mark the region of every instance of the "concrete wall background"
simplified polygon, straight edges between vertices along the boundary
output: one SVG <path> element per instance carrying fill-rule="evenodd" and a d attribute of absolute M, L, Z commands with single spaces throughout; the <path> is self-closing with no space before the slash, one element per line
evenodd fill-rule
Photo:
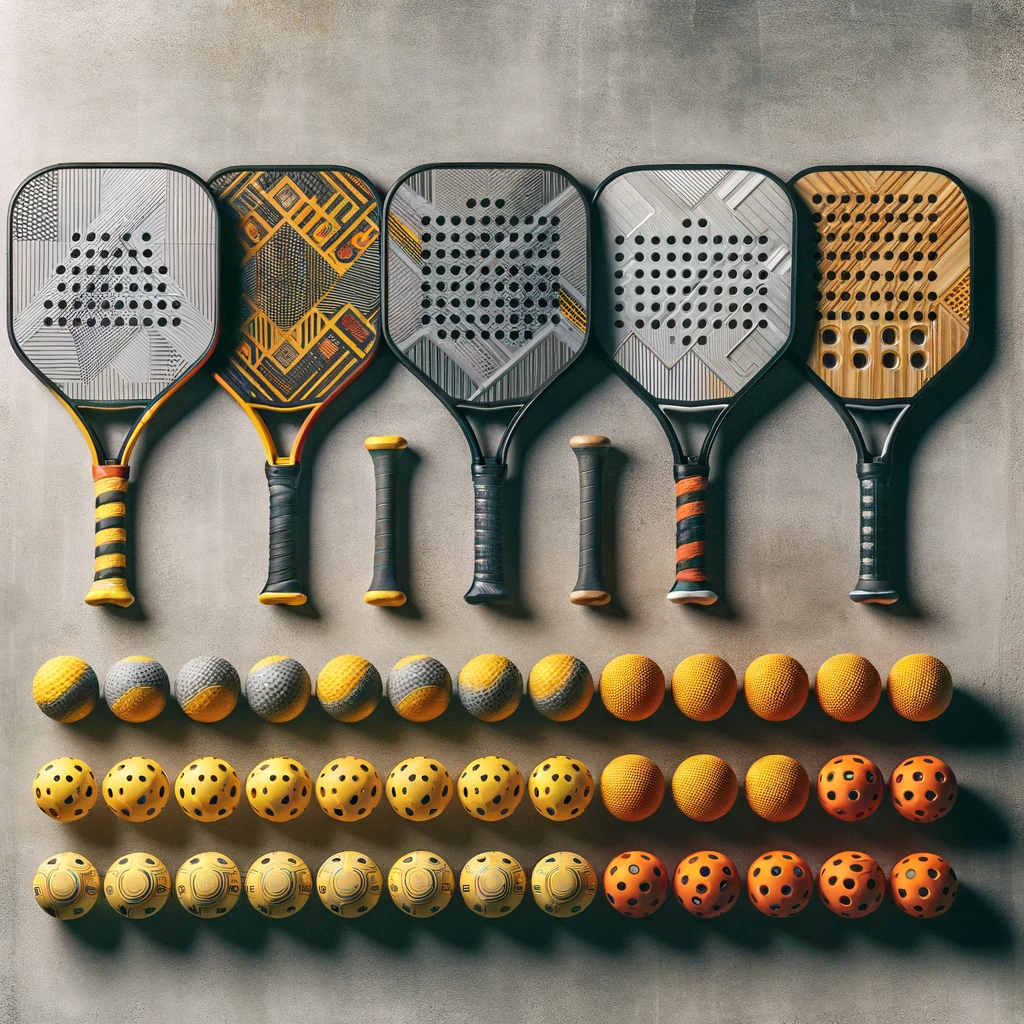
<path fill-rule="evenodd" d="M 232 401 L 204 375 L 180 396 L 133 457 L 136 607 L 122 614 L 85 608 L 92 545 L 90 468 L 75 425 L 2 344 L 0 348 L 1 530 L 4 564 L 0 749 L 4 776 L 0 1019 L 5 1022 L 400 1021 L 918 1022 L 1021 1020 L 1021 792 L 1011 767 L 1021 755 L 1021 485 L 1022 100 L 1023 11 L 1017 2 L 768 0 L 424 2 L 151 2 L 0 1 L 0 195 L 38 167 L 59 161 L 152 160 L 180 163 L 205 176 L 228 163 L 344 162 L 385 188 L 409 165 L 437 159 L 550 160 L 592 188 L 613 169 L 637 161 L 751 162 L 784 176 L 825 161 L 934 163 L 956 172 L 987 202 L 988 314 L 952 409 L 906 435 L 908 601 L 888 611 L 855 607 L 844 597 L 856 574 L 854 452 L 838 417 L 787 363 L 765 380 L 717 451 L 715 492 L 724 516 L 711 541 L 724 566 L 715 580 L 726 599 L 709 611 L 668 606 L 673 541 L 670 454 L 653 416 L 591 355 L 561 381 L 515 447 L 511 519 L 520 521 L 512 560 L 523 604 L 511 614 L 463 604 L 471 561 L 471 496 L 464 440 L 445 410 L 385 353 L 327 417 L 307 457 L 313 605 L 300 614 L 255 603 L 265 573 L 266 491 L 259 441 Z M 129 849 L 152 850 L 172 868 L 197 850 L 222 849 L 244 866 L 270 848 L 294 849 L 314 868 L 336 849 L 361 848 L 386 868 L 407 849 L 434 848 L 457 869 L 475 851 L 505 848 L 529 867 L 549 850 L 577 849 L 599 867 L 623 848 L 650 848 L 672 865 L 690 850 L 721 847 L 741 863 L 778 845 L 800 850 L 815 866 L 837 849 L 867 849 L 887 868 L 903 853 L 930 848 L 950 858 L 964 883 L 953 914 L 931 925 L 904 918 L 892 904 L 859 924 L 832 917 L 819 903 L 788 924 L 763 919 L 745 904 L 715 924 L 692 920 L 673 904 L 642 924 L 626 921 L 598 902 L 579 920 L 558 924 L 528 901 L 508 920 L 486 924 L 455 903 L 434 922 L 409 921 L 386 900 L 361 923 L 334 920 L 314 899 L 296 919 L 273 925 L 242 904 L 221 923 L 195 923 L 174 903 L 145 925 L 121 921 L 102 903 L 83 921 L 63 927 L 38 912 L 30 892 L 34 866 L 55 851 L 75 848 L 103 868 Z M 838 726 L 812 707 L 782 726 L 759 723 L 742 704 L 710 727 L 686 722 L 670 704 L 646 724 L 618 725 L 597 704 L 574 725 L 547 724 L 527 705 L 502 726 L 480 725 L 455 707 L 435 723 L 412 727 L 384 707 L 360 726 L 340 726 L 314 705 L 294 724 L 270 727 L 244 709 L 216 727 L 192 724 L 174 707 L 148 727 L 120 724 L 102 708 L 79 726 L 58 727 L 31 706 L 32 672 L 55 653 L 78 653 L 101 672 L 127 653 L 151 653 L 173 674 L 187 658 L 212 649 L 245 670 L 261 656 L 286 651 L 315 671 L 336 653 L 358 650 L 384 670 L 402 655 L 426 649 L 455 671 L 475 653 L 505 651 L 524 669 L 552 650 L 576 651 L 595 671 L 624 650 L 645 650 L 668 670 L 694 650 L 715 650 L 740 670 L 760 652 L 786 650 L 813 671 L 829 654 L 856 649 L 885 671 L 902 654 L 927 649 L 951 665 L 959 690 L 951 713 L 931 726 L 910 726 L 884 707 L 858 726 Z M 742 800 L 720 823 L 696 827 L 667 805 L 649 821 L 625 827 L 596 806 L 571 826 L 544 822 L 527 806 L 498 827 L 470 821 L 456 806 L 427 828 L 404 823 L 383 806 L 359 828 L 336 827 L 315 809 L 284 828 L 258 820 L 245 808 L 212 829 L 187 821 L 173 805 L 149 826 L 119 824 L 101 806 L 75 827 L 45 822 L 31 801 L 28 781 L 47 757 L 75 752 L 102 774 L 121 755 L 156 756 L 171 775 L 197 753 L 221 753 L 242 773 L 272 751 L 300 757 L 314 773 L 336 752 L 361 752 L 386 773 L 403 755 L 429 751 L 456 773 L 473 755 L 502 751 L 524 770 L 560 748 L 585 759 L 596 774 L 615 754 L 646 751 L 669 773 L 683 756 L 704 750 L 724 755 L 740 773 L 763 752 L 789 751 L 814 771 L 829 755 L 861 750 L 889 770 L 904 755 L 931 751 L 949 759 L 962 781 L 962 800 L 949 820 L 916 829 L 887 807 L 858 828 L 833 823 L 816 805 L 783 827 L 757 821 Z M 577 474 L 567 438 L 579 431 L 607 432 L 616 446 L 614 586 L 619 601 L 605 612 L 573 608 L 566 599 L 576 576 Z M 409 609 L 393 614 L 362 605 L 372 550 L 372 468 L 361 439 L 392 430 L 408 437 L 417 457 L 407 460 Z"/>

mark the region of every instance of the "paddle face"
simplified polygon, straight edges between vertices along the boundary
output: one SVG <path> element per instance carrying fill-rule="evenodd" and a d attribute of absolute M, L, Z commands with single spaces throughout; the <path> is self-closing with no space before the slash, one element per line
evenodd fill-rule
<path fill-rule="evenodd" d="M 621 371 L 655 403 L 663 406 L 726 405 L 772 363 L 790 341 L 793 325 L 792 268 L 795 222 L 793 205 L 783 185 L 764 173 L 750 168 L 661 167 L 624 170 L 600 187 L 595 203 L 600 217 L 604 267 L 613 301 L 613 321 L 600 340 Z"/>
<path fill-rule="evenodd" d="M 520 166 L 434 165 L 411 171 L 392 190 L 386 202 L 385 323 L 389 342 L 401 359 L 450 404 L 462 407 L 499 407 L 525 403 L 567 367 L 583 349 L 588 333 L 589 234 L 587 205 L 576 182 L 555 168 L 537 165 Z"/>
<path fill-rule="evenodd" d="M 839 399 L 856 401 L 905 400 L 913 398 L 964 349 L 970 338 L 971 286 L 971 223 L 969 202 L 963 188 L 945 173 L 924 168 L 834 168 L 810 170 L 794 180 L 793 189 L 809 210 L 814 222 L 817 326 L 809 360 L 810 369 Z"/>

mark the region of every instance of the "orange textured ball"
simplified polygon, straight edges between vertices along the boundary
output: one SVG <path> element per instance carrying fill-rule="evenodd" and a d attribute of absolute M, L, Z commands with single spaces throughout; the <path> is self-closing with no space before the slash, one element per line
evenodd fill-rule
<path fill-rule="evenodd" d="M 665 901 L 668 892 L 669 878 L 665 865 L 656 855 L 642 851 L 628 851 L 617 856 L 608 865 L 604 873 L 604 890 L 609 903 L 624 916 L 638 918 L 648 916 L 656 911 Z"/>
<path fill-rule="evenodd" d="M 679 663 L 672 675 L 671 688 L 674 701 L 679 710 L 690 719 L 703 722 L 717 720 L 730 709 L 737 695 L 737 681 L 733 669 L 721 657 L 711 654 L 693 654 Z"/>
<path fill-rule="evenodd" d="M 921 852 L 902 858 L 893 868 L 890 880 L 890 889 L 893 900 L 907 914 L 920 918 L 932 918 L 942 915 L 953 905 L 958 889 L 958 881 L 954 871 L 945 859 L 936 854 Z"/>
<path fill-rule="evenodd" d="M 890 702 L 899 715 L 911 721 L 922 722 L 935 719 L 949 707 L 953 693 L 953 685 L 950 671 L 943 663 L 933 656 L 925 654 L 912 654 L 901 659 L 891 668 L 887 681 L 887 690 Z"/>
<path fill-rule="evenodd" d="M 739 870 L 731 858 L 717 851 L 699 851 L 682 859 L 677 866 L 673 881 L 673 891 L 679 903 L 688 912 L 696 917 L 711 918 L 720 916 L 732 908 L 740 891 L 741 883 Z"/>
<path fill-rule="evenodd" d="M 661 770 L 655 762 L 646 756 L 637 754 L 626 754 L 613 759 L 602 771 L 600 779 L 600 793 L 606 809 L 615 817 L 623 821 L 634 822 L 642 820 L 653 814 L 661 804 L 664 795 L 665 781 Z"/>
<path fill-rule="evenodd" d="M 878 766 L 870 759 L 862 755 L 846 754 L 830 760 L 822 768 L 818 775 L 817 786 L 818 799 L 824 809 L 836 819 L 855 821 L 868 817 L 879 807 L 884 789 L 884 778 Z"/>
<path fill-rule="evenodd" d="M 809 793 L 809 778 L 803 766 L 797 760 L 785 755 L 774 754 L 764 756 L 753 763 L 748 770 L 745 781 L 745 793 L 751 809 L 760 817 L 768 821 L 777 823 L 793 819 L 804 809 Z"/>
<path fill-rule="evenodd" d="M 828 659 L 818 670 L 815 681 L 815 690 L 820 705 L 827 715 L 841 722 L 854 722 L 863 719 L 875 709 L 881 694 L 881 681 L 879 673 L 867 659 L 857 654 L 839 654 Z"/>
<path fill-rule="evenodd" d="M 807 906 L 814 888 L 814 879 L 808 862 L 794 852 L 777 850 L 760 855 L 748 868 L 747 881 L 748 893 L 751 901 L 758 910 L 767 916 L 781 918 L 793 916 Z"/>
<path fill-rule="evenodd" d="M 751 710 L 762 719 L 778 722 L 790 719 L 804 707 L 809 693 L 809 681 L 805 669 L 793 658 L 784 654 L 767 654 L 758 658 L 748 666 L 744 676 L 744 693 Z"/>
<path fill-rule="evenodd" d="M 607 710 L 621 720 L 633 722 L 644 720 L 656 712 L 664 699 L 665 681 L 663 672 L 653 660 L 641 654 L 625 654 L 614 659 L 605 666 L 600 679 L 599 694 Z"/>
<path fill-rule="evenodd" d="M 738 782 L 734 771 L 722 758 L 709 754 L 696 754 L 686 759 L 677 767 L 672 780 L 673 798 L 679 810 L 695 821 L 709 822 L 720 818 L 732 808 L 738 792 Z"/>
<path fill-rule="evenodd" d="M 946 762 L 932 755 L 918 755 L 905 760 L 893 771 L 889 785 L 892 802 L 901 815 L 908 820 L 918 822 L 932 822 L 942 817 L 952 808 L 957 796 L 957 781 L 954 773 Z"/>
<path fill-rule="evenodd" d="M 819 895 L 826 906 L 839 916 L 849 918 L 862 918 L 875 911 L 882 902 L 886 885 L 885 873 L 873 858 L 859 851 L 845 851 L 836 854 L 826 860 L 819 871 L 818 884 Z"/>

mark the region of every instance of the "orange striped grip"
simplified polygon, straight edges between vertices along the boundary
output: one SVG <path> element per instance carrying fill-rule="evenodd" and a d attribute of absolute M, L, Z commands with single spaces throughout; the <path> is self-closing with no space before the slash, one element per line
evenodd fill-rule
<path fill-rule="evenodd" d="M 674 467 L 676 503 L 676 574 L 674 586 L 667 596 L 674 603 L 711 605 L 717 600 L 717 595 L 707 587 L 705 571 L 705 535 L 706 495 L 709 467 L 699 464 L 678 464 Z"/>
<path fill-rule="evenodd" d="M 126 575 L 126 504 L 129 470 L 127 466 L 117 465 L 93 466 L 95 502 L 95 538 L 94 579 L 91 589 L 83 600 L 90 606 L 113 605 L 127 608 L 136 600 L 127 588 Z"/>

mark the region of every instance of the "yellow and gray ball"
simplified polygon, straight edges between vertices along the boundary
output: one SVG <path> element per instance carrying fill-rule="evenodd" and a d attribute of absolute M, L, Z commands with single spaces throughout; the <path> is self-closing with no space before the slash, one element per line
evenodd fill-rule
<path fill-rule="evenodd" d="M 402 658 L 389 672 L 387 680 L 387 695 L 397 713 L 408 721 L 421 722 L 430 721 L 444 712 L 448 706 L 452 690 L 452 684 L 449 672 L 439 661 L 429 656 L 420 654 Z"/>
<path fill-rule="evenodd" d="M 47 914 L 58 919 L 65 920 L 83 916 L 91 910 L 97 899 L 100 888 L 99 875 L 92 863 L 84 857 L 74 852 L 64 852 L 49 858 L 39 865 L 33 881 L 33 889 L 36 901 Z"/>
<path fill-rule="evenodd" d="M 297 760 L 275 755 L 252 768 L 246 783 L 246 793 L 251 807 L 259 816 L 272 821 L 287 821 L 301 814 L 309 803 L 313 787 L 308 770 Z"/>
<path fill-rule="evenodd" d="M 516 859 L 500 851 L 492 851 L 479 854 L 467 861 L 460 874 L 460 886 L 464 900 L 473 912 L 484 917 L 503 917 L 515 909 L 521 901 L 526 887 L 525 871 Z"/>
<path fill-rule="evenodd" d="M 450 867 L 441 857 L 429 851 L 413 851 L 397 860 L 390 869 L 388 877 L 388 887 L 393 902 L 404 912 L 413 917 L 430 917 L 444 909 L 450 901 L 455 887 L 454 875 Z"/>
<path fill-rule="evenodd" d="M 220 852 L 204 852 L 191 857 L 178 868 L 175 881 L 176 894 L 183 908 L 196 917 L 213 918 L 225 915 L 235 906 L 241 892 L 242 882 L 240 871 L 234 861 Z"/>
<path fill-rule="evenodd" d="M 120 858 L 108 869 L 104 881 L 104 890 L 107 901 L 122 916 L 136 919 L 153 916 L 164 906 L 171 888 L 170 873 L 162 861 L 154 855 L 144 852 L 135 852 Z"/>
<path fill-rule="evenodd" d="M 114 814 L 134 822 L 146 821 L 158 815 L 166 804 L 171 789 L 164 771 L 156 761 L 134 755 L 113 766 L 108 772 L 103 782 L 102 790 L 105 802 Z"/>
<path fill-rule="evenodd" d="M 346 821 L 355 821 L 369 816 L 379 803 L 384 786 L 377 770 L 367 759 L 350 755 L 335 759 L 324 766 L 316 782 L 315 791 L 317 800 L 324 813 L 331 817 Z"/>
<path fill-rule="evenodd" d="M 225 659 L 209 653 L 192 659 L 182 666 L 175 679 L 173 690 L 175 698 L 186 715 L 195 721 L 209 723 L 220 721 L 233 711 L 237 704 L 240 692 L 240 679 L 234 666 Z"/>
<path fill-rule="evenodd" d="M 88 715 L 94 708 L 99 696 L 98 678 L 93 669 L 82 659 L 71 656 L 58 656 L 48 660 L 36 672 L 32 686 L 33 699 L 42 712 L 55 721 L 66 723 L 76 722 Z"/>
<path fill-rule="evenodd" d="M 103 696 L 114 715 L 126 722 L 137 723 L 147 722 L 157 717 L 165 708 L 169 691 L 169 680 L 166 672 L 160 664 L 148 656 L 134 655 L 120 660 L 110 668 L 104 681 Z"/>
<path fill-rule="evenodd" d="M 542 658 L 531 670 L 528 681 L 528 691 L 535 708 L 548 719 L 559 722 L 572 720 L 582 714 L 589 705 L 595 692 L 593 678 L 587 666 L 578 658 L 564 654 L 554 654 Z"/>
<path fill-rule="evenodd" d="M 248 870 L 245 881 L 246 893 L 251 904 L 259 913 L 271 918 L 282 918 L 291 916 L 303 908 L 312 890 L 312 877 L 308 867 L 298 856 L 285 851 L 275 851 L 267 854 L 253 862 Z"/>
<path fill-rule="evenodd" d="M 356 655 L 343 655 L 333 659 L 322 668 L 316 680 L 316 695 L 324 709 L 332 717 L 341 722 L 357 722 L 365 718 L 375 710 L 382 694 L 382 682 L 377 669 L 366 659 Z"/>
<path fill-rule="evenodd" d="M 247 676 L 244 690 L 247 701 L 254 712 L 269 722 L 280 723 L 292 720 L 303 711 L 310 697 L 311 687 L 309 676 L 304 667 L 292 658 L 281 655 L 275 655 L 261 660 L 254 665 Z"/>
<path fill-rule="evenodd" d="M 470 714 L 484 722 L 498 722 L 508 717 L 518 708 L 523 688 L 522 677 L 517 667 L 505 656 L 494 654 L 484 654 L 472 658 L 461 670 L 458 677 L 458 693 L 461 703 Z"/>
<path fill-rule="evenodd" d="M 77 820 L 89 812 L 96 802 L 98 786 L 93 771 L 83 760 L 69 757 L 59 757 L 40 768 L 33 781 L 33 792 L 36 803 L 45 814 L 61 822 Z"/>
<path fill-rule="evenodd" d="M 383 888 L 383 877 L 379 867 L 370 857 L 357 851 L 342 851 L 326 859 L 317 873 L 317 890 L 322 902 L 332 913 L 345 918 L 362 917 L 376 906 Z"/>
<path fill-rule="evenodd" d="M 397 814 L 415 821 L 425 821 L 437 816 L 447 807 L 454 789 L 454 783 L 448 771 L 440 761 L 423 756 L 415 756 L 404 761 L 395 767 L 388 777 L 386 791 L 389 802 Z"/>
<path fill-rule="evenodd" d="M 459 778 L 458 787 L 459 798 L 465 810 L 472 816 L 488 821 L 497 821 L 513 813 L 521 801 L 525 788 L 524 779 L 520 771 L 510 760 L 489 754 L 468 764 Z"/>
<path fill-rule="evenodd" d="M 229 816 L 237 807 L 241 793 L 241 783 L 233 767 L 225 760 L 211 756 L 203 756 L 192 761 L 181 770 L 175 782 L 174 791 L 178 804 L 187 815 L 199 821 L 210 822 Z"/>
<path fill-rule="evenodd" d="M 531 885 L 536 903 L 545 912 L 555 917 L 573 917 L 589 907 L 597 891 L 597 876 L 589 862 L 574 852 L 562 851 L 550 854 L 538 861 L 532 872 Z"/>

